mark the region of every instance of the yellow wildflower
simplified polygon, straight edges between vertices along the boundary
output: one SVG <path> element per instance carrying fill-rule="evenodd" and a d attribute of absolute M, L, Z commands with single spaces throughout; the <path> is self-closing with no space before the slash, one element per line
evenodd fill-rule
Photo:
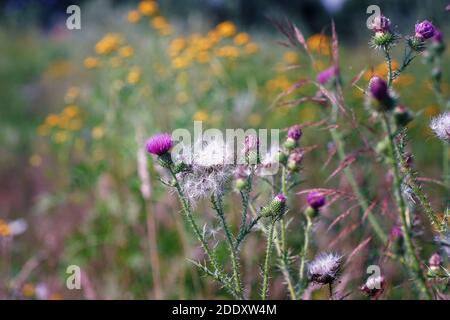
<path fill-rule="evenodd" d="M 138 9 L 141 14 L 142 12 L 142 15 L 148 16 L 152 15 L 158 11 L 158 4 L 154 1 L 141 1 L 138 6 Z"/>
<path fill-rule="evenodd" d="M 81 129 L 82 127 L 82 123 L 81 119 L 74 119 L 69 122 L 68 123 L 67 128 L 72 131 L 77 131 Z"/>
<path fill-rule="evenodd" d="M 141 15 L 139 11 L 135 10 L 133 10 L 129 12 L 127 16 L 127 20 L 131 23 L 136 23 L 141 19 Z"/>
<path fill-rule="evenodd" d="M 55 114 L 51 114 L 47 116 L 45 122 L 49 127 L 53 127 L 57 125 L 59 125 L 58 124 L 60 120 L 59 116 Z"/>
<path fill-rule="evenodd" d="M 156 16 L 158 17 L 154 17 L 151 21 L 151 25 L 156 29 L 161 29 L 165 28 L 168 24 L 168 23 L 165 17 L 161 16 Z"/>
<path fill-rule="evenodd" d="M 179 92 L 176 96 L 176 102 L 180 104 L 184 104 L 189 101 L 189 96 L 186 91 L 183 91 Z"/>
<path fill-rule="evenodd" d="M 133 85 L 139 83 L 141 78 L 141 70 L 137 67 L 133 67 L 130 71 L 127 76 L 127 81 L 128 83 Z"/>
<path fill-rule="evenodd" d="M 179 54 L 186 46 L 186 41 L 184 38 L 180 37 L 171 41 L 169 47 L 169 55 L 173 57 Z"/>
<path fill-rule="evenodd" d="M 229 37 L 233 36 L 236 32 L 236 27 L 233 23 L 229 21 L 226 21 L 221 23 L 216 26 L 216 30 L 218 31 L 221 36 L 225 37 Z"/>
<path fill-rule="evenodd" d="M 232 46 L 228 45 L 219 48 L 216 50 L 216 54 L 220 57 L 231 58 L 236 58 L 239 56 L 240 52 L 239 53 L 239 48 Z"/>
<path fill-rule="evenodd" d="M 98 67 L 100 64 L 100 60 L 94 57 L 88 57 L 84 59 L 84 64 L 85 68 L 90 69 L 92 69 Z"/>
<path fill-rule="evenodd" d="M 237 45 L 243 45 L 247 44 L 250 40 L 250 35 L 249 37 L 248 33 L 242 32 L 240 33 L 238 33 L 234 38 L 234 43 Z"/>
<path fill-rule="evenodd" d="M 197 61 L 201 64 L 205 64 L 209 62 L 209 53 L 206 51 L 202 51 L 198 53 L 197 57 Z"/>
<path fill-rule="evenodd" d="M 330 39 L 328 36 L 321 34 L 313 34 L 307 41 L 307 45 L 309 49 L 310 50 L 319 54 L 325 55 L 329 55 L 331 47 L 330 43 Z"/>
<path fill-rule="evenodd" d="M 69 118 L 73 118 L 79 115 L 80 113 L 80 108 L 78 106 L 74 105 L 70 105 L 66 107 L 65 107 L 63 111 L 63 114 L 67 116 Z"/>
<path fill-rule="evenodd" d="M 97 54 L 104 55 L 108 54 L 115 50 L 119 47 L 122 42 L 122 38 L 120 34 L 116 33 L 107 33 L 100 41 L 99 40 L 95 46 L 95 51 Z"/>

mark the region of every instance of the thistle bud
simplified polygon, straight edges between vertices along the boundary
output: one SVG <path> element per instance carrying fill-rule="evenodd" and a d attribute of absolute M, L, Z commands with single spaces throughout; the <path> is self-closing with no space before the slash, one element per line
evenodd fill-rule
<path fill-rule="evenodd" d="M 262 208 L 261 211 L 261 215 L 265 217 L 275 216 L 280 216 L 284 214 L 286 207 L 286 200 L 287 198 L 282 194 L 278 194 L 267 206 Z"/>
<path fill-rule="evenodd" d="M 303 152 L 299 150 L 295 150 L 294 152 L 290 154 L 287 163 L 287 168 L 292 171 L 298 171 L 300 168 L 301 163 L 303 159 Z"/>
<path fill-rule="evenodd" d="M 425 20 L 415 25 L 415 37 L 418 39 L 425 40 L 429 39 L 433 37 L 435 33 L 435 28 L 431 22 L 427 20 Z"/>
<path fill-rule="evenodd" d="M 247 165 L 248 164 L 258 164 L 260 159 L 259 158 L 259 138 L 253 135 L 250 135 L 245 137 L 244 146 L 244 152 Z"/>
<path fill-rule="evenodd" d="M 403 254 L 403 233 L 401 227 L 397 226 L 394 226 L 391 230 L 392 247 L 392 251 L 396 254 L 401 255 Z"/>
<path fill-rule="evenodd" d="M 239 178 L 235 180 L 235 185 L 236 189 L 240 191 L 246 189 L 248 187 L 248 183 L 247 179 Z"/>
<path fill-rule="evenodd" d="M 285 165 L 286 165 L 288 158 L 288 157 L 284 152 L 280 151 L 277 154 L 277 161 L 282 164 Z"/>
<path fill-rule="evenodd" d="M 167 133 L 161 133 L 153 136 L 147 141 L 146 148 L 149 153 L 153 154 L 158 156 L 159 161 L 162 166 L 167 168 L 171 166 L 173 162 L 172 161 L 171 156 L 169 152 L 173 145 L 173 141 L 171 135 Z"/>

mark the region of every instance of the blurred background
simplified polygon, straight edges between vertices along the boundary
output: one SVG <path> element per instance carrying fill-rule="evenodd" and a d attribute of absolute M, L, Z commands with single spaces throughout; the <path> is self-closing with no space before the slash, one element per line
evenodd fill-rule
<path fill-rule="evenodd" d="M 353 107 L 361 121 L 366 121 L 362 94 L 349 83 L 363 71 L 359 85 L 365 87 L 372 74 L 386 75 L 382 54 L 369 48 L 370 30 L 366 29 L 367 7 L 376 3 L 391 20 L 395 31 L 403 35 L 412 34 L 417 21 L 428 19 L 441 29 L 445 38 L 450 32 L 445 0 L 358 1 L 354 0 L 291 1 L 259 0 L 113 1 L 1 0 L 0 9 L 0 298 L 52 299 L 71 298 L 141 298 L 226 298 L 225 293 L 202 277 L 185 258 L 201 259 L 201 251 L 185 228 L 175 200 L 158 181 L 160 168 L 142 158 L 141 147 L 145 138 L 158 131 L 192 127 L 192 120 L 202 120 L 206 127 L 231 128 L 285 128 L 293 124 L 321 120 L 327 111 L 311 102 L 290 108 L 273 107 L 278 95 L 302 77 L 314 78 L 318 72 L 330 66 L 331 18 L 335 21 L 341 47 L 341 65 L 348 106 Z M 393 84 L 403 101 L 417 115 L 409 127 L 416 165 L 424 177 L 440 176 L 441 146 L 428 129 L 429 118 L 442 111 L 433 94 L 429 80 L 430 66 L 417 57 L 414 65 Z M 307 187 L 322 186 L 337 164 L 322 167 L 327 157 L 328 136 L 320 131 L 305 131 L 304 144 L 322 146 L 309 155 L 304 164 Z M 285 40 L 271 20 L 291 20 L 301 29 L 315 58 L 314 66 L 301 50 L 280 45 Z M 259 262 L 255 253 L 263 250 L 259 237 L 249 239 L 243 254 L 243 265 L 249 275 L 245 280 L 256 293 Z M 83 271 L 82 290 L 68 290 L 65 285 L 67 265 L 79 265 Z M 65 27 L 67 6 L 75 3 L 81 7 L 81 30 L 69 30 Z M 380 167 L 369 180 L 361 180 L 370 196 L 384 198 L 378 186 L 384 171 Z M 367 230 L 362 228 L 332 245 L 344 251 L 363 238 Z M 438 184 L 429 184 L 433 204 L 439 207 L 446 196 Z M 443 92 L 449 96 L 448 49 L 443 58 Z M 287 298 L 281 279 L 275 278 L 272 298 Z M 150 169 L 149 196 L 142 192 L 142 167 Z M 357 172 L 366 173 L 374 159 L 369 157 L 357 160 Z M 393 287 L 391 297 L 408 297 L 407 287 Z M 358 147 L 350 129 L 346 134 L 351 150 Z M 355 271 L 348 281 L 361 282 L 363 271 Z M 331 234 L 317 240 L 318 249 L 335 236 Z M 294 247 L 303 240 L 294 231 L 290 236 Z M 376 259 L 376 247 L 361 259 Z M 403 49 L 400 45 L 395 51 L 398 66 Z M 312 93 L 312 87 L 291 97 Z M 389 229 L 394 222 L 387 218 L 385 228 Z M 299 208 L 304 205 L 301 198 L 295 200 Z M 337 213 L 329 212 L 328 224 Z M 229 218 L 238 225 L 237 214 Z M 209 212 L 207 204 L 198 209 Z M 239 210 L 230 204 L 231 213 Z M 336 212 L 346 209 L 337 205 Z M 330 181 L 329 186 L 343 182 Z M 212 220 L 206 213 L 205 221 Z"/>

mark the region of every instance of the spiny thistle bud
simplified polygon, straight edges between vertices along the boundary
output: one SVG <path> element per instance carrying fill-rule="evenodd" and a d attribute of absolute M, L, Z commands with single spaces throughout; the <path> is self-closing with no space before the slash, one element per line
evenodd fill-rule
<path fill-rule="evenodd" d="M 342 256 L 332 253 L 320 253 L 314 260 L 308 264 L 308 273 L 311 280 L 316 283 L 323 284 L 332 284 L 336 279 L 339 273 L 341 265 Z"/>
<path fill-rule="evenodd" d="M 325 197 L 322 193 L 314 191 L 313 191 L 309 193 L 307 197 L 307 201 L 310 207 L 316 210 L 318 210 L 325 205 L 326 201 Z"/>
<path fill-rule="evenodd" d="M 267 206 L 262 208 L 261 211 L 261 215 L 265 217 L 275 216 L 275 217 L 283 215 L 285 211 L 286 207 L 286 199 L 285 195 L 281 194 L 278 194 Z"/>
<path fill-rule="evenodd" d="M 303 152 L 300 150 L 294 150 L 289 156 L 287 163 L 287 168 L 292 171 L 298 171 L 300 168 L 300 166 L 304 156 Z"/>
<path fill-rule="evenodd" d="M 297 141 L 301 138 L 302 134 L 302 131 L 300 125 L 294 125 L 288 129 L 288 137 L 296 141 Z"/>
<path fill-rule="evenodd" d="M 400 105 L 394 109 L 394 115 L 397 126 L 401 127 L 405 127 L 407 124 L 413 120 L 413 117 L 411 113 L 406 106 Z"/>
<path fill-rule="evenodd" d="M 386 138 L 378 142 L 376 146 L 375 151 L 379 154 L 384 156 L 388 154 L 389 148 L 389 143 L 390 143 L 388 138 L 386 136 Z"/>
<path fill-rule="evenodd" d="M 372 276 L 367 279 L 367 280 L 363 286 L 361 287 L 361 291 L 362 291 L 370 297 L 374 299 L 376 299 L 381 295 L 384 290 L 385 284 L 385 280 L 383 276 Z"/>
<path fill-rule="evenodd" d="M 381 78 L 377 76 L 373 76 L 369 82 L 369 91 L 371 96 L 378 104 L 379 109 L 386 111 L 392 109 L 394 105 L 394 101 L 389 92 L 388 84 Z"/>
<path fill-rule="evenodd" d="M 435 272 L 439 270 L 442 262 L 442 258 L 441 257 L 438 253 L 435 253 L 430 257 L 429 262 L 429 266 L 431 270 L 431 271 Z"/>
<path fill-rule="evenodd" d="M 248 183 L 247 179 L 239 178 L 237 179 L 236 179 L 234 183 L 235 183 L 235 185 L 236 189 L 240 191 L 246 189 L 248 187 Z"/>
<path fill-rule="evenodd" d="M 172 161 L 171 156 L 169 152 L 173 145 L 173 141 L 171 135 L 168 133 L 161 133 L 153 136 L 147 141 L 146 146 L 147 152 L 159 156 L 158 160 L 163 167 L 169 167 L 172 165 Z"/>
<path fill-rule="evenodd" d="M 425 47 L 425 42 L 423 39 L 415 37 L 412 37 L 408 38 L 407 42 L 409 46 L 412 50 L 420 53 L 420 52 L 424 51 Z"/>
<path fill-rule="evenodd" d="M 397 37 L 390 29 L 391 24 L 389 19 L 382 15 L 380 15 L 375 17 L 372 21 L 370 28 L 375 33 L 372 38 L 371 43 L 374 48 L 381 49 L 385 49 L 395 44 Z"/>
<path fill-rule="evenodd" d="M 180 162 L 175 165 L 173 170 L 175 174 L 187 171 L 191 168 L 186 164 L 182 162 Z"/>

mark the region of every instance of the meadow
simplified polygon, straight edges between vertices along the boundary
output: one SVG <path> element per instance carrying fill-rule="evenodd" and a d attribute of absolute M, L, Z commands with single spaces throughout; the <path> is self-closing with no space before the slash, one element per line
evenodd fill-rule
<path fill-rule="evenodd" d="M 82 30 L 67 30 L 63 21 L 44 31 L 34 23 L 23 26 L 4 20 L 0 26 L 0 299 L 449 299 L 450 115 L 449 49 L 444 47 L 450 31 L 448 20 L 434 21 L 423 12 L 412 17 L 417 23 L 407 25 L 382 17 L 372 21 L 372 30 L 362 25 L 364 41 L 342 41 L 332 20 L 318 32 L 306 32 L 296 20 L 281 19 L 267 20 L 268 30 L 248 29 L 229 19 L 214 24 L 206 19 L 172 19 L 156 1 L 146 0 L 115 8 L 100 0 L 82 7 L 83 21 Z M 218 149 L 211 143 L 205 152 L 187 151 L 192 159 L 168 157 L 176 142 L 170 134 L 179 127 L 192 131 L 196 120 L 201 122 L 204 129 L 280 129 L 280 146 L 267 155 L 259 153 L 259 140 L 248 135 L 243 142 L 244 164 L 211 163 L 210 155 Z M 80 267 L 80 289 L 70 290 L 68 266 Z M 275 163 L 280 167 L 273 176 L 260 173 Z"/>

